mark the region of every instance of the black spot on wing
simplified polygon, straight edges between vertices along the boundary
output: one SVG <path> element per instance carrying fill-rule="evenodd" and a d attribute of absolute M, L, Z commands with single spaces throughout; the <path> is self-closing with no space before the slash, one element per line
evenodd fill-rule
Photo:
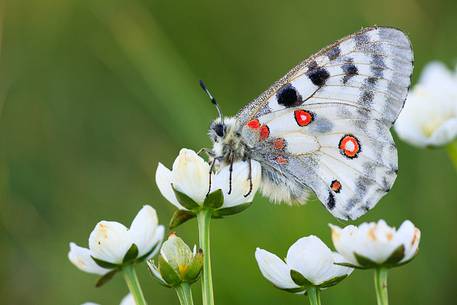
<path fill-rule="evenodd" d="M 359 101 L 362 105 L 369 106 L 370 106 L 373 100 L 374 96 L 373 92 L 371 91 L 363 91 L 359 99 Z"/>
<path fill-rule="evenodd" d="M 326 55 L 329 59 L 330 60 L 334 60 L 339 57 L 339 56 L 341 52 L 340 48 L 337 46 L 335 46 L 326 53 Z"/>
<path fill-rule="evenodd" d="M 327 202 L 327 206 L 329 210 L 332 210 L 335 206 L 336 203 L 335 200 L 333 193 L 330 191 L 329 190 L 329 194 Z"/>
<path fill-rule="evenodd" d="M 322 87 L 330 76 L 329 72 L 325 69 L 317 66 L 313 69 L 311 69 L 306 73 L 309 78 L 312 82 L 313 84 L 319 87 Z"/>
<path fill-rule="evenodd" d="M 342 65 L 342 69 L 345 74 L 345 75 L 343 78 L 343 83 L 345 84 L 347 83 L 349 79 L 358 74 L 358 70 L 356 66 L 353 64 L 352 59 L 351 59 L 346 62 L 346 63 Z"/>
<path fill-rule="evenodd" d="M 287 84 L 278 90 L 276 96 L 278 103 L 278 104 L 282 105 L 286 107 L 293 107 L 301 105 L 303 102 L 301 95 L 298 92 L 291 84 Z"/>

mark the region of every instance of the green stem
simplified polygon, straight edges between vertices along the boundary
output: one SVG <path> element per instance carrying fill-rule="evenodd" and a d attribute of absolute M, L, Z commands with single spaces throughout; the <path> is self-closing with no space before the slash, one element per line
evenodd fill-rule
<path fill-rule="evenodd" d="M 388 269 L 386 268 L 380 267 L 375 269 L 375 274 L 374 278 L 378 305 L 388 305 L 388 288 L 387 281 Z"/>
<path fill-rule="evenodd" d="M 199 241 L 200 247 L 203 251 L 203 264 L 202 287 L 202 293 L 203 305 L 214 305 L 214 300 L 212 278 L 211 267 L 210 244 L 210 232 L 211 210 L 205 209 L 200 211 L 197 215 L 198 224 L 199 232 Z"/>
<path fill-rule="evenodd" d="M 147 305 L 147 303 L 144 297 L 138 278 L 133 264 L 131 264 L 126 266 L 122 269 L 125 281 L 135 301 L 136 305 Z"/>
<path fill-rule="evenodd" d="M 320 294 L 320 289 L 316 287 L 312 287 L 307 290 L 307 292 L 310 304 L 313 305 L 321 305 Z"/>
<path fill-rule="evenodd" d="M 193 305 L 193 300 L 191 288 L 189 284 L 184 282 L 182 284 L 175 288 L 181 305 Z"/>
<path fill-rule="evenodd" d="M 447 147 L 447 150 L 450 158 L 456 170 L 457 170 L 457 141 L 453 141 L 455 142 L 451 142 Z"/>

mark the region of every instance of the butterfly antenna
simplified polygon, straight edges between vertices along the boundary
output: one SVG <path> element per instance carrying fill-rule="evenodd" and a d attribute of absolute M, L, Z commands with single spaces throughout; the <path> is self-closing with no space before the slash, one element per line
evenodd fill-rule
<path fill-rule="evenodd" d="M 219 105 L 214 97 L 207 88 L 203 81 L 201 79 L 199 82 L 201 87 L 209 97 L 213 105 L 215 105 L 216 108 L 221 122 L 223 122 L 223 117 L 222 112 Z"/>

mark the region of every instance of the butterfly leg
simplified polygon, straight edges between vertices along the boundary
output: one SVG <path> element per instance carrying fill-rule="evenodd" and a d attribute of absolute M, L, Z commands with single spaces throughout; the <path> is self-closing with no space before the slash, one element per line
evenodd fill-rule
<path fill-rule="evenodd" d="M 249 171 L 248 174 L 249 186 L 249 190 L 244 196 L 245 198 L 249 196 L 251 193 L 253 189 L 252 174 L 252 162 L 250 157 L 248 160 Z"/>
<path fill-rule="evenodd" d="M 230 162 L 229 173 L 229 189 L 228 194 L 230 195 L 232 191 L 232 177 L 233 171 L 234 155 L 232 151 L 231 150 L 229 157 Z"/>
<path fill-rule="evenodd" d="M 215 157 L 211 162 L 209 173 L 209 187 L 208 192 L 206 196 L 208 196 L 209 195 L 211 191 L 212 181 L 212 173 L 214 169 L 215 164 L 217 159 Z"/>
<path fill-rule="evenodd" d="M 197 153 L 197 155 L 201 156 L 204 152 L 205 153 L 207 157 L 212 158 L 216 157 L 215 156 L 211 149 L 207 148 L 201 148 Z"/>

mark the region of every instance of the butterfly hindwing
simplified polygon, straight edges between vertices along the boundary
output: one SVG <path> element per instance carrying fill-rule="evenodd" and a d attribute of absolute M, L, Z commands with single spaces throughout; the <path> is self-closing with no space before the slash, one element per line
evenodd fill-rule
<path fill-rule="evenodd" d="M 310 188 L 334 216 L 344 219 L 355 219 L 373 207 L 391 188 L 397 173 L 397 152 L 389 129 L 397 117 L 405 101 L 412 71 L 413 56 L 408 38 L 399 30 L 388 28 L 374 27 L 346 37 L 301 63 L 258 98 L 241 111 L 238 118 L 242 125 L 242 136 L 252 149 L 253 158 L 264 164 L 265 179 L 269 186 L 289 187 L 293 194 L 282 199 L 287 201 L 291 198 L 301 202 L 306 198 L 298 189 Z M 284 176 L 290 184 L 280 185 Z M 275 199 L 281 199 L 277 194 Z"/>

